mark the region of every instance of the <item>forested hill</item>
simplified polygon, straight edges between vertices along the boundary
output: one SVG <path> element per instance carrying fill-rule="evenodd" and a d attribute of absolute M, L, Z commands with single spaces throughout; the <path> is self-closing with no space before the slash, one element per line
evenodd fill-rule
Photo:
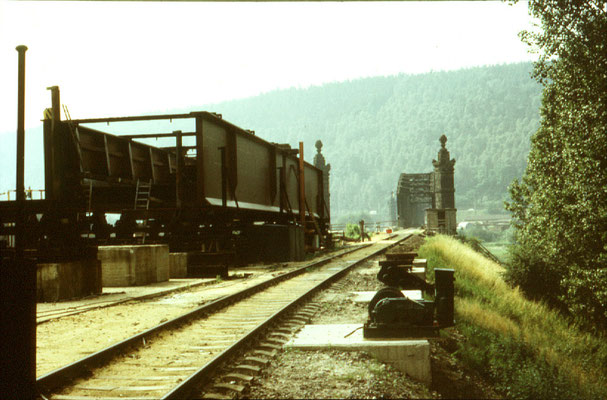
<path fill-rule="evenodd" d="M 448 138 L 447 147 L 455 159 L 456 207 L 463 209 L 474 207 L 502 210 L 502 201 L 507 198 L 507 187 L 514 178 L 522 176 L 526 163 L 530 137 L 538 128 L 541 87 L 530 77 L 531 63 L 479 67 L 455 71 L 368 78 L 301 89 L 291 89 L 271 92 L 256 97 L 213 105 L 206 108 L 223 114 L 224 118 L 244 128 L 253 130 L 264 139 L 294 145 L 301 139 L 305 142 L 305 158 L 310 162 L 315 152 L 314 143 L 319 138 L 324 143 L 323 153 L 331 166 L 331 208 L 334 216 L 355 212 L 377 210 L 379 218 L 387 214 L 387 201 L 396 184 L 400 173 L 430 172 L 440 146 L 438 139 L 444 133 Z"/>
<path fill-rule="evenodd" d="M 324 143 L 323 153 L 331 166 L 331 206 L 333 216 L 377 210 L 379 220 L 387 219 L 387 202 L 396 185 L 400 173 L 430 172 L 440 146 L 438 139 L 444 133 L 448 138 L 447 147 L 455 159 L 456 205 L 459 209 L 478 208 L 502 210 L 502 200 L 507 198 L 507 187 L 514 178 L 522 176 L 529 148 L 529 137 L 537 130 L 540 104 L 540 86 L 530 78 L 531 63 L 514 64 L 473 68 L 456 71 L 368 78 L 307 88 L 274 91 L 255 97 L 210 105 L 194 105 L 186 110 L 163 110 L 169 113 L 187 112 L 200 109 L 221 113 L 225 119 L 243 128 L 253 130 L 263 139 L 297 146 L 299 141 L 305 141 L 305 159 L 311 162 L 316 151 L 314 144 L 319 138 Z M 27 130 L 26 187 L 43 188 L 42 136 L 40 127 Z M 0 163 L 5 171 L 14 171 L 14 149 L 4 152 Z M 15 186 L 13 173 L 0 176 L 1 190 Z M 162 132 L 179 127 L 159 127 L 151 120 L 145 129 Z M 105 130 L 116 128 L 103 125 L 100 129 Z M 15 148 L 9 143 L 6 150 Z"/>

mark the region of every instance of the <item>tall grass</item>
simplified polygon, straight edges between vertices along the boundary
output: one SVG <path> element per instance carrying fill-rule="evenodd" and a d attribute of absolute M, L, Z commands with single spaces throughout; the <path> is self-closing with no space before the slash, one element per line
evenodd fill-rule
<path fill-rule="evenodd" d="M 457 326 L 467 336 L 467 341 L 461 344 L 458 354 L 463 360 L 486 375 L 506 396 L 514 398 L 607 398 L 607 338 L 597 337 L 585 332 L 543 304 L 527 300 L 517 288 L 512 288 L 502 280 L 503 268 L 482 256 L 464 244 L 450 237 L 437 236 L 429 239 L 419 250 L 420 256 L 427 259 L 430 271 L 437 267 L 446 267 L 455 269 L 456 298 L 455 302 Z"/>

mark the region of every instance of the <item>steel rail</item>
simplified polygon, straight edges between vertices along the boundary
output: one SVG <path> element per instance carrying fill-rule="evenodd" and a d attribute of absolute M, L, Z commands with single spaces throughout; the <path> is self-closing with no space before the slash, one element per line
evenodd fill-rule
<path fill-rule="evenodd" d="M 145 337 L 157 334 L 162 331 L 174 328 L 193 320 L 215 312 L 278 283 L 304 273 L 309 268 L 319 267 L 338 257 L 354 252 L 372 245 L 366 244 L 334 255 L 328 256 L 318 261 L 303 266 L 297 269 L 267 280 L 238 292 L 219 298 L 182 315 L 139 333 L 83 358 L 46 374 L 36 379 L 36 385 L 39 393 L 46 393 L 67 385 L 74 380 L 88 375 L 90 370 L 107 364 L 110 360 L 126 350 L 143 345 Z"/>
<path fill-rule="evenodd" d="M 212 373 L 221 365 L 234 356 L 254 340 L 279 319 L 327 285 L 337 280 L 352 269 L 365 261 L 386 251 L 411 237 L 413 232 L 392 244 L 378 250 L 343 268 L 315 286 L 310 290 L 291 302 L 275 313 L 265 321 L 260 324 L 239 340 L 219 354 L 212 360 L 184 380 L 177 386 L 163 397 L 162 400 L 176 400 L 189 398 L 199 385 L 207 383 L 211 378 Z"/>

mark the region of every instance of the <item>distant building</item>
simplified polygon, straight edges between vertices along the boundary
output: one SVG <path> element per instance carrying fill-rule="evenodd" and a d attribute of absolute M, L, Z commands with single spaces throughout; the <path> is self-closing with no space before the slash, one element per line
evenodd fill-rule
<path fill-rule="evenodd" d="M 398 219 L 398 225 L 402 227 L 418 227 L 425 224 L 425 209 L 433 207 L 432 173 L 404 174 L 400 175 L 397 187 L 397 202 L 396 200 Z"/>
<path fill-rule="evenodd" d="M 447 139 L 444 134 L 439 139 L 441 146 L 438 155 L 438 160 L 433 160 L 434 171 L 429 173 L 407 174 L 401 174 L 397 185 L 397 203 L 398 225 L 402 227 L 415 227 L 426 225 L 428 230 L 446 234 L 455 235 L 457 230 L 456 211 L 454 197 L 455 190 L 454 185 L 454 169 L 455 159 L 451 159 L 446 146 Z"/>

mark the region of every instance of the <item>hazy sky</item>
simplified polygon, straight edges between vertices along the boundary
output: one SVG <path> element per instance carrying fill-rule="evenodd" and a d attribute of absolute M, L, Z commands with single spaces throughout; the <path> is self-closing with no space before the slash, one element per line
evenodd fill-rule
<path fill-rule="evenodd" d="M 25 44 L 29 49 L 26 54 L 26 126 L 39 125 L 44 108 L 50 107 L 50 93 L 45 87 L 60 85 L 62 103 L 67 104 L 73 119 L 100 116 L 126 116 L 178 107 L 199 107 L 203 104 L 250 96 L 280 88 L 301 87 L 362 77 L 454 69 L 471 66 L 516 62 L 535 59 L 516 34 L 531 25 L 525 1 L 513 6 L 498 2 L 376 2 L 248 3 L 8 2 L 0 0 L 0 132 L 16 132 L 17 66 L 16 45 Z"/>

